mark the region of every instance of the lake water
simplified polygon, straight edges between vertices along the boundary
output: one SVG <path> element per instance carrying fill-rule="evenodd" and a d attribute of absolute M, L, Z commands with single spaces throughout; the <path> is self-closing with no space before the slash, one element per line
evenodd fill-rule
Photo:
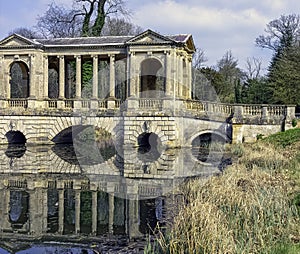
<path fill-rule="evenodd" d="M 146 148 L 128 148 L 121 151 L 110 146 L 86 146 L 81 144 L 77 148 L 71 145 L 35 146 L 18 145 L 0 146 L 0 254 L 13 253 L 23 254 L 50 253 L 142 253 L 148 234 L 151 234 L 157 224 L 164 226 L 167 220 L 174 216 L 174 212 L 182 200 L 182 196 L 177 192 L 177 187 L 188 178 L 196 176 L 207 177 L 219 172 L 217 167 L 220 157 L 215 154 L 210 158 L 210 153 L 205 151 L 198 156 L 199 150 L 195 149 L 181 149 L 157 151 Z"/>

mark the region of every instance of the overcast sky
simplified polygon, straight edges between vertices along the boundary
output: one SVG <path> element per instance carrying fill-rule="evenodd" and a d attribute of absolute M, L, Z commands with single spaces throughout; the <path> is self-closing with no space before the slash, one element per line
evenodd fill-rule
<path fill-rule="evenodd" d="M 149 1 L 137 0 L 124 0 L 127 4 L 128 8 L 132 11 L 132 22 L 140 26 L 145 29 L 151 29 L 164 35 L 184 33 L 185 34 L 192 34 L 197 47 L 203 49 L 208 60 L 205 65 L 212 66 L 224 55 L 226 51 L 231 50 L 234 57 L 238 59 L 240 68 L 245 68 L 245 62 L 248 57 L 254 57 L 261 58 L 266 69 L 272 53 L 266 49 L 260 49 L 255 46 L 255 38 L 264 33 L 265 26 L 272 20 L 278 18 L 283 14 L 290 14 L 294 13 L 299 14 L 300 8 L 300 0 L 262 0 L 258 1 L 248 0 L 153 0 Z M 0 38 L 3 39 L 13 29 L 19 27 L 32 27 L 36 22 L 36 17 L 43 14 L 51 0 L 0 0 Z M 67 6 L 71 4 L 72 0 L 56 0 L 56 4 L 63 4 Z"/>

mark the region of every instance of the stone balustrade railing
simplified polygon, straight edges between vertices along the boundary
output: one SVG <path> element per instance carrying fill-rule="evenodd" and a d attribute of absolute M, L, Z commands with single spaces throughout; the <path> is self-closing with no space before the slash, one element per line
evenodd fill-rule
<path fill-rule="evenodd" d="M 28 101 L 25 99 L 9 99 L 8 102 L 8 106 L 12 108 L 27 108 L 28 106 Z"/>
<path fill-rule="evenodd" d="M 155 98 L 129 98 L 127 101 L 127 110 L 133 111 L 137 110 L 142 111 L 162 111 L 167 107 L 175 109 L 174 112 L 177 110 L 190 112 L 196 115 L 206 115 L 220 117 L 233 117 L 242 121 L 254 119 L 262 119 L 261 121 L 272 119 L 287 118 L 292 119 L 296 117 L 294 106 L 277 105 L 235 104 L 229 104 L 214 102 L 191 100 L 176 100 L 168 98 L 157 99 Z M 22 108 L 27 110 L 32 108 L 53 109 L 66 109 L 87 110 L 92 109 L 96 110 L 109 109 L 119 109 L 122 103 L 120 100 L 113 98 L 99 100 L 89 99 L 83 99 L 79 100 L 73 99 L 66 99 L 62 100 L 56 99 L 50 99 L 43 101 L 39 101 L 30 99 L 19 99 L 0 99 L 0 109 L 11 108 Z"/>
<path fill-rule="evenodd" d="M 138 100 L 139 102 L 139 108 L 144 109 L 158 109 L 158 110 L 162 109 L 163 105 L 163 100 L 161 99 L 145 98 L 143 98 Z"/>

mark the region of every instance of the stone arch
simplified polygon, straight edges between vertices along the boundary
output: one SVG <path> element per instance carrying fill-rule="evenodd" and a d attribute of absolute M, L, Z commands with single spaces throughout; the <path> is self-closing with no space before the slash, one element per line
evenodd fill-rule
<path fill-rule="evenodd" d="M 190 143 L 192 146 L 193 139 L 194 141 L 197 137 L 202 136 L 208 134 L 214 134 L 216 136 L 221 137 L 224 141 L 225 143 L 227 140 L 227 136 L 222 133 L 218 131 L 212 130 L 204 130 L 199 132 L 198 132 L 192 136 L 191 137 L 189 141 L 189 145 Z"/>
<path fill-rule="evenodd" d="M 195 158 L 202 163 L 209 165 L 217 165 L 221 162 L 223 155 L 224 151 L 224 147 L 223 145 L 227 142 L 227 138 L 224 134 L 214 130 L 205 130 L 207 131 L 202 131 L 194 135 L 191 139 L 192 153 Z"/>
<path fill-rule="evenodd" d="M 156 161 L 161 155 L 161 148 L 162 146 L 160 137 L 156 134 L 152 132 L 142 132 L 138 137 L 138 141 L 137 139 L 138 145 L 138 157 L 141 161 L 145 162 L 149 162 Z"/>
<path fill-rule="evenodd" d="M 19 61 L 14 61 L 10 66 L 10 98 L 28 98 L 30 93 L 30 87 L 29 72 L 29 68 L 27 64 L 25 62 L 18 60 Z"/>
<path fill-rule="evenodd" d="M 164 66 L 159 59 L 152 57 L 143 60 L 140 65 L 140 90 L 141 96 L 139 97 L 156 97 L 163 96 L 165 93 L 166 89 L 165 87 Z"/>
<path fill-rule="evenodd" d="M 8 131 L 5 135 L 5 136 L 7 140 L 8 144 L 24 144 L 28 141 L 27 140 L 24 134 L 20 131 L 16 131 L 10 130 L 12 131 Z"/>

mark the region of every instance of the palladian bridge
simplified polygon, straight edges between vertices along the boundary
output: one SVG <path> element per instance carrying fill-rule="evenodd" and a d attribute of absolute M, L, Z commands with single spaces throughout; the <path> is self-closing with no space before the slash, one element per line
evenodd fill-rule
<path fill-rule="evenodd" d="M 31 39 L 15 34 L 0 41 L 0 144 L 16 142 L 20 134 L 27 143 L 41 144 L 63 142 L 58 136 L 63 132 L 80 131 L 80 126 L 91 126 L 100 127 L 112 134 L 120 145 L 138 145 L 139 136 L 148 133 L 155 133 L 165 147 L 175 147 L 190 146 L 195 138 L 207 133 L 212 133 L 234 142 L 254 141 L 258 135 L 267 135 L 291 127 L 291 121 L 295 116 L 294 107 L 265 105 L 231 105 L 214 102 L 197 101 L 192 99 L 192 58 L 195 48 L 192 35 L 182 35 L 164 36 L 150 30 L 148 30 L 136 36 L 116 36 L 85 38 Z M 85 75 L 90 67 L 90 76 Z"/>
<path fill-rule="evenodd" d="M 295 107 L 282 105 L 233 105 L 216 102 L 194 100 L 193 93 L 192 57 L 195 50 L 192 35 L 164 36 L 148 30 L 136 36 L 122 36 L 45 39 L 30 39 L 14 34 L 0 41 L 0 144 L 7 145 L 7 150 L 0 154 L 0 192 L 4 198 L 0 203 L 0 228 L 3 239 L 10 239 L 18 234 L 34 239 L 42 234 L 67 234 L 71 226 L 74 234 L 85 233 L 85 226 L 82 220 L 82 197 L 88 196 L 92 211 L 89 223 L 93 234 L 101 234 L 101 229 L 111 233 L 119 227 L 133 237 L 144 234 L 141 224 L 147 225 L 147 221 L 141 219 L 148 204 L 138 203 L 147 198 L 153 200 L 171 191 L 183 178 L 196 175 L 207 176 L 219 172 L 213 163 L 197 159 L 191 148 L 200 140 L 213 140 L 238 143 L 255 141 L 259 135 L 269 135 L 292 127 L 291 123 L 295 116 Z M 73 142 L 88 128 L 111 137 L 110 144 L 115 147 L 116 153 L 107 158 L 95 148 L 97 142 Z M 59 144 L 72 142 L 75 147 L 77 159 L 72 161 L 59 148 Z M 70 226 L 65 215 L 72 202 L 73 220 Z M 29 144 L 16 151 L 10 149 L 10 144 Z M 136 148 L 147 145 L 149 150 L 138 153 Z M 152 211 L 155 216 L 157 208 L 157 200 L 152 202 Z M 24 202 L 22 211 L 17 209 L 17 202 Z M 166 195 L 163 203 L 172 203 Z M 213 153 L 212 160 L 222 161 Z M 54 228 L 49 223 L 55 219 Z"/>

